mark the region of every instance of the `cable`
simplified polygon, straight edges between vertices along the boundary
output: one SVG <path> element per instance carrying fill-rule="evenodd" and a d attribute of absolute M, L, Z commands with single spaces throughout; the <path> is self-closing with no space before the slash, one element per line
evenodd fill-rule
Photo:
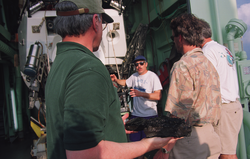
<path fill-rule="evenodd" d="M 118 74 L 118 78 L 121 79 L 120 76 L 119 69 L 118 68 L 116 56 L 114 47 L 113 40 L 112 31 L 114 31 L 110 29 L 109 24 L 108 27 L 109 31 L 108 31 L 111 38 L 112 44 L 112 46 L 114 54 L 116 65 L 117 72 Z"/>
<path fill-rule="evenodd" d="M 48 31 L 46 26 L 45 25 L 45 29 L 46 31 L 45 32 L 46 36 L 45 34 L 46 38 L 46 43 L 47 53 L 47 57 L 48 63 L 47 61 L 48 66 L 47 69 L 47 73 L 51 72 L 50 71 L 50 65 L 48 53 L 48 39 L 47 41 L 48 37 Z M 46 10 L 44 14 L 44 20 L 46 15 Z"/>

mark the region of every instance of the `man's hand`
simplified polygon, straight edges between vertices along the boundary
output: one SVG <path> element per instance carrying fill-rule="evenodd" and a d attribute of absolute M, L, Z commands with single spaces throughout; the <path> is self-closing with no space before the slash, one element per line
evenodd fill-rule
<path fill-rule="evenodd" d="M 126 114 L 122 116 L 122 119 L 125 127 L 125 120 L 129 117 L 129 113 L 126 113 Z M 129 131 L 125 129 L 126 134 L 138 133 L 136 132 L 138 131 Z"/>
<path fill-rule="evenodd" d="M 117 78 L 116 75 L 112 74 L 110 76 L 112 81 L 115 82 L 117 82 Z"/>
<path fill-rule="evenodd" d="M 160 100 L 161 98 L 161 90 L 153 91 L 155 92 L 151 93 L 142 92 L 136 89 L 130 89 L 130 96 L 133 97 L 141 97 L 146 98 L 150 100 Z"/>
<path fill-rule="evenodd" d="M 172 138 L 173 137 L 160 138 L 162 137 L 155 137 L 151 138 L 143 138 L 141 141 L 146 143 L 143 145 L 149 145 L 148 149 L 149 151 L 153 150 L 158 149 L 168 144 L 169 142 Z"/>
<path fill-rule="evenodd" d="M 136 89 L 130 89 L 130 93 L 131 97 L 140 97 L 142 92 L 141 92 Z"/>
<path fill-rule="evenodd" d="M 110 76 L 112 81 L 117 83 L 118 84 L 122 86 L 126 86 L 126 80 L 124 79 L 117 79 L 116 75 L 112 74 Z"/>

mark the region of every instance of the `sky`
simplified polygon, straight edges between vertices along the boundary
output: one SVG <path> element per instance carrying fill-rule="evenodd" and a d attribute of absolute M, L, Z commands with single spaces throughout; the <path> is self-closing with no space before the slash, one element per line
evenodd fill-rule
<path fill-rule="evenodd" d="M 247 52 L 247 54 L 248 58 L 246 59 L 250 60 L 250 0 L 236 0 L 237 4 L 238 12 L 238 19 L 239 19 L 246 23 L 248 28 L 246 32 L 245 33 L 242 38 L 243 44 L 243 50 Z"/>

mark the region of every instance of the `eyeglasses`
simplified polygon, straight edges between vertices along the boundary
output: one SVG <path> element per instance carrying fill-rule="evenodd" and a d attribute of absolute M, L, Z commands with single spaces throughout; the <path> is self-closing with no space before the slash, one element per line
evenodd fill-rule
<path fill-rule="evenodd" d="M 136 68 L 138 65 L 142 65 L 140 66 L 144 65 L 145 62 L 137 62 L 139 63 L 135 63 Z"/>
<path fill-rule="evenodd" d="M 108 23 L 107 22 L 103 20 L 103 25 L 105 22 L 105 26 L 102 31 L 106 29 Z"/>

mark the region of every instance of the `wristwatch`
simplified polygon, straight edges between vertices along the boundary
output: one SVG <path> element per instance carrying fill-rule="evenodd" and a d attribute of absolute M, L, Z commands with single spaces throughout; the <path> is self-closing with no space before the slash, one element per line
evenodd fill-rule
<path fill-rule="evenodd" d="M 161 151 L 166 154 L 169 154 L 170 152 L 171 151 L 167 151 L 165 148 L 161 148 Z"/>

